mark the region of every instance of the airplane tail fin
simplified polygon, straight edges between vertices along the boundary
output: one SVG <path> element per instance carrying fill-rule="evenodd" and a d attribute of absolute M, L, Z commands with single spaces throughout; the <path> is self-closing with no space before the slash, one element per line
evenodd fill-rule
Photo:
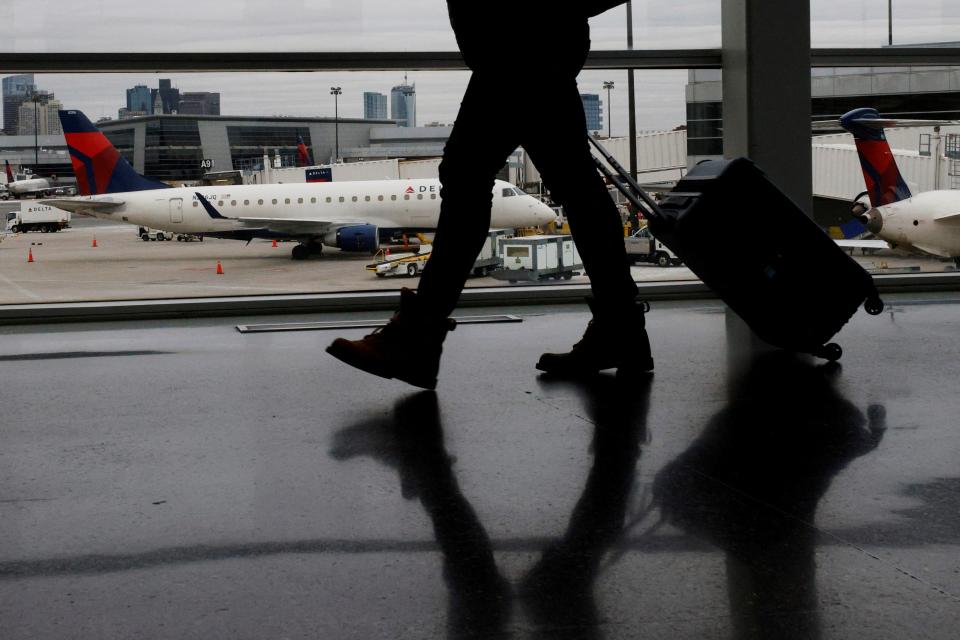
<path fill-rule="evenodd" d="M 14 178 L 13 176 L 11 167 L 8 160 L 5 160 L 5 169 L 7 181 L 8 184 L 14 182 Z"/>
<path fill-rule="evenodd" d="M 913 197 L 900 172 L 884 132 L 884 122 L 876 110 L 868 108 L 852 110 L 840 118 L 842 128 L 853 134 L 860 159 L 865 182 L 871 203 L 874 207 L 888 204 Z"/>
<path fill-rule="evenodd" d="M 297 166 L 300 167 L 309 166 L 311 164 L 310 154 L 301 136 L 297 136 Z"/>
<path fill-rule="evenodd" d="M 78 188 L 80 195 L 92 195 L 169 188 L 165 183 L 138 174 L 133 168 L 120 154 L 103 133 L 96 128 L 82 112 L 74 110 L 60 110 L 59 114 Z"/>

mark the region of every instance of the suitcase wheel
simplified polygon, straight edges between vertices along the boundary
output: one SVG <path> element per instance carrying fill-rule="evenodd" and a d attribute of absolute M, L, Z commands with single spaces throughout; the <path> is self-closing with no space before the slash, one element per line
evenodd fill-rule
<path fill-rule="evenodd" d="M 829 343 L 816 349 L 812 354 L 816 357 L 822 358 L 832 362 L 838 361 L 842 356 L 843 350 L 837 343 Z"/>
<path fill-rule="evenodd" d="M 866 299 L 864 303 L 864 308 L 867 313 L 871 315 L 879 315 L 884 310 L 884 303 L 877 295 Z"/>

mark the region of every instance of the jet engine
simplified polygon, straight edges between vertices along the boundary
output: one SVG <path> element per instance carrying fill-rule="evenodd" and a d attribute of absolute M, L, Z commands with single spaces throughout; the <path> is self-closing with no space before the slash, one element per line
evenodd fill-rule
<path fill-rule="evenodd" d="M 366 252 L 374 253 L 379 248 L 378 229 L 375 225 L 355 225 L 341 227 L 323 236 L 323 244 L 334 247 L 345 251 Z"/>
<path fill-rule="evenodd" d="M 866 227 L 869 232 L 876 234 L 880 232 L 883 227 L 883 217 L 880 211 L 875 208 L 869 208 L 871 209 L 857 215 L 858 220 Z"/>

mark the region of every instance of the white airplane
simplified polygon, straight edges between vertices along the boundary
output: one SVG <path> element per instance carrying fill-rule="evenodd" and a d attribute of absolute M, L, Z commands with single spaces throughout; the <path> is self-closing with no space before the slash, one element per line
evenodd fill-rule
<path fill-rule="evenodd" d="M 44 178 L 29 178 L 15 181 L 9 161 L 5 161 L 5 168 L 7 180 L 6 187 L 10 196 L 17 199 L 30 195 L 47 195 L 54 187 L 48 179 Z"/>
<path fill-rule="evenodd" d="M 45 199 L 44 203 L 72 212 L 172 232 L 250 241 L 254 238 L 299 240 L 291 256 L 298 260 L 321 252 L 324 245 L 347 251 L 375 252 L 382 238 L 402 233 L 435 231 L 441 202 L 439 181 L 426 179 L 183 187 L 175 188 L 137 174 L 103 134 L 80 111 L 59 111 L 81 197 Z M 504 181 L 495 181 L 491 223 L 492 228 L 517 228 L 538 226 L 556 220 L 553 209 Z"/>
<path fill-rule="evenodd" d="M 955 122 L 882 119 L 876 110 L 867 108 L 853 110 L 840 118 L 840 125 L 854 135 L 867 189 L 865 195 L 870 199 L 865 202 L 857 197 L 852 212 L 874 236 L 886 242 L 893 248 L 950 258 L 960 267 L 960 190 L 941 190 L 912 194 L 900 172 L 884 132 L 884 127 L 959 124 Z"/>

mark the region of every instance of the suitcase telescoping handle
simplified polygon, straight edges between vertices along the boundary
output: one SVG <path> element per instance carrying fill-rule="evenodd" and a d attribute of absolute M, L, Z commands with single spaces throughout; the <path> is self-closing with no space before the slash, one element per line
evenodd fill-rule
<path fill-rule="evenodd" d="M 594 160 L 601 172 L 638 210 L 648 209 L 653 216 L 662 219 L 664 218 L 662 210 L 653 198 L 649 196 L 643 188 L 638 184 L 624 167 L 592 136 L 588 135 L 588 139 L 603 158 L 619 175 L 622 180 L 617 180 L 608 167 L 594 156 Z"/>

